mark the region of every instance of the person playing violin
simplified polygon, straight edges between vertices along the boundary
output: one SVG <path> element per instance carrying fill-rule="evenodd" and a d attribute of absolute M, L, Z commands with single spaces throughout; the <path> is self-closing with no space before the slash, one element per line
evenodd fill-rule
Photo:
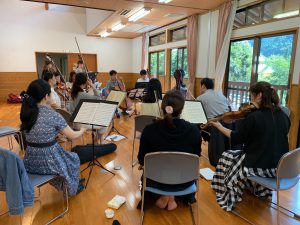
<path fill-rule="evenodd" d="M 49 84 L 51 88 L 50 99 L 49 103 L 50 105 L 53 109 L 57 109 L 61 108 L 61 101 L 59 96 L 55 90 L 54 89 L 57 81 L 56 78 L 53 73 L 49 72 L 50 71 L 45 71 L 43 75 L 43 80 L 44 80 Z"/>
<path fill-rule="evenodd" d="M 83 60 L 79 59 L 81 60 L 78 60 L 77 65 L 76 71 L 75 69 L 76 75 L 78 73 L 87 72 L 86 70 L 85 72 Z"/>
<path fill-rule="evenodd" d="M 276 91 L 272 88 L 270 84 L 266 82 L 258 82 L 250 87 L 251 102 L 256 108 L 256 110 L 251 110 L 244 120 L 242 120 L 237 130 L 233 130 L 223 127 L 221 123 L 211 121 L 210 123 L 226 136 L 229 137 L 234 144 L 244 144 L 243 150 L 237 151 L 225 151 L 218 163 L 216 171 L 212 183 L 212 188 L 216 193 L 217 201 L 222 208 L 228 211 L 232 210 L 237 202 L 241 201 L 243 189 L 253 187 L 247 177 L 252 175 L 256 176 L 271 177 L 275 177 L 277 164 L 282 155 L 289 151 L 288 140 L 288 134 L 290 126 L 290 122 L 289 118 L 281 109 L 279 103 L 279 98 Z M 259 185 L 255 185 L 254 194 L 261 197 L 271 197 L 271 191 Z"/>
<path fill-rule="evenodd" d="M 122 81 L 118 80 L 117 73 L 117 71 L 113 70 L 109 71 L 110 79 L 107 83 L 106 88 L 107 95 L 109 94 L 111 90 L 120 91 L 126 91 L 124 83 Z M 123 112 L 122 111 L 123 115 L 128 115 L 127 109 L 128 111 L 129 109 L 132 104 L 129 98 L 126 97 L 123 103 L 121 104 L 120 108 Z"/>

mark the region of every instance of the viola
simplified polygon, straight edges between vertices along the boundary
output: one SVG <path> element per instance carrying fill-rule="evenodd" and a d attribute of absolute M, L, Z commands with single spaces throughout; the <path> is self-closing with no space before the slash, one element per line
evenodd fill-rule
<path fill-rule="evenodd" d="M 209 120 L 208 123 L 200 125 L 201 130 L 202 129 L 206 129 L 210 124 L 210 122 L 214 122 L 221 121 L 228 123 L 231 123 L 237 120 L 243 119 L 247 117 L 248 114 L 256 110 L 257 109 L 255 105 L 251 103 L 249 104 L 247 104 L 241 107 L 239 111 L 237 111 L 227 112 L 220 116 L 218 116 Z"/>

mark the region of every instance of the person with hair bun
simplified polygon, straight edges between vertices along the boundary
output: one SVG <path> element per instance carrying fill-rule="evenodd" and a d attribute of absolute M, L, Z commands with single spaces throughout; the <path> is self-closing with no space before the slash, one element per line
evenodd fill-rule
<path fill-rule="evenodd" d="M 141 135 L 138 157 L 139 165 L 144 166 L 144 156 L 148 153 L 159 151 L 174 151 L 190 153 L 200 156 L 201 150 L 201 139 L 199 130 L 196 125 L 190 123 L 180 118 L 184 106 L 185 100 L 180 91 L 172 90 L 165 94 L 164 99 L 163 97 L 161 108 L 164 114 L 164 118 L 146 126 Z M 185 189 L 194 183 L 192 182 L 176 185 L 169 185 L 163 184 L 147 179 L 147 186 L 158 188 L 167 191 L 180 191 Z M 160 208 L 167 208 L 169 210 L 174 210 L 177 206 L 174 196 L 161 196 L 156 200 L 156 205 Z M 184 196 L 184 200 L 191 203 L 195 201 L 194 195 Z"/>
<path fill-rule="evenodd" d="M 220 206 L 227 211 L 231 211 L 234 207 L 236 203 L 242 200 L 242 195 L 245 188 L 255 187 L 253 191 L 256 196 L 263 197 L 272 197 L 271 191 L 259 185 L 254 185 L 246 178 L 250 176 L 275 177 L 277 164 L 280 159 L 285 153 L 289 151 L 288 140 L 288 134 L 290 126 L 290 121 L 287 115 L 281 109 L 279 105 L 279 98 L 276 92 L 268 82 L 258 82 L 250 87 L 251 102 L 257 108 L 249 113 L 245 119 L 240 124 L 238 129 L 234 131 L 224 127 L 218 122 L 212 122 L 210 123 L 226 136 L 230 138 L 233 144 L 244 144 L 243 150 L 235 151 L 230 150 L 223 153 L 218 163 L 212 183 L 212 187 L 216 193 L 217 200 Z"/>
<path fill-rule="evenodd" d="M 49 84 L 41 78 L 30 83 L 26 92 L 21 93 L 23 100 L 20 114 L 21 126 L 21 130 L 25 136 L 27 146 L 24 161 L 25 168 L 29 173 L 40 174 L 51 174 L 58 175 L 64 178 L 67 184 L 68 192 L 71 197 L 75 195 L 84 189 L 84 179 L 80 179 L 80 161 L 78 155 L 75 153 L 65 151 L 62 147 L 56 140 L 58 133 L 63 133 L 68 139 L 75 139 L 81 136 L 85 131 L 84 127 L 78 131 L 72 130 L 62 116 L 58 113 L 54 111 L 48 106 L 50 98 L 51 89 Z M 57 188 L 62 189 L 61 180 L 51 182 Z"/>

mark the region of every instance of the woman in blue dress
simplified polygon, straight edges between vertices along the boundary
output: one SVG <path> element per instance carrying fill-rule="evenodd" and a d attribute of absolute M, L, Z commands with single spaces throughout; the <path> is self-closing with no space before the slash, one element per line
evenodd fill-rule
<path fill-rule="evenodd" d="M 25 168 L 29 173 L 42 174 L 53 174 L 58 175 L 64 178 L 67 184 L 69 196 L 74 196 L 75 195 L 84 189 L 83 182 L 80 182 L 80 161 L 78 155 L 75 153 L 65 151 L 57 142 L 56 138 L 59 132 L 62 133 L 70 139 L 75 139 L 79 137 L 84 133 L 85 129 L 83 128 L 79 131 L 73 131 L 67 124 L 61 115 L 51 109 L 48 105 L 51 89 L 49 84 L 43 80 L 39 79 L 32 82 L 29 86 L 26 92 L 22 92 L 23 100 L 20 116 L 21 122 L 21 130 L 24 132 L 27 144 L 26 153 L 24 159 Z M 53 182 L 53 185 L 57 188 L 62 190 L 62 181 Z"/>

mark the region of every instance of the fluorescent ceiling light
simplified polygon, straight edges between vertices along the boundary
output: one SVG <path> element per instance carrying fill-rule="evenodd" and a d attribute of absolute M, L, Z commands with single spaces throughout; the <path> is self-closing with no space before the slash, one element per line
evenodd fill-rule
<path fill-rule="evenodd" d="M 136 13 L 131 16 L 130 16 L 128 20 L 132 22 L 134 22 L 145 16 L 150 13 L 151 9 L 149 8 L 143 8 Z"/>
<path fill-rule="evenodd" d="M 159 3 L 166 3 L 164 4 L 171 2 L 173 0 L 159 0 Z"/>
<path fill-rule="evenodd" d="M 107 32 L 107 31 L 103 33 L 99 36 L 101 36 L 103 38 L 107 37 L 111 35 L 111 32 Z"/>
<path fill-rule="evenodd" d="M 122 23 L 120 23 L 118 24 L 113 27 L 112 26 L 112 31 L 118 31 L 124 28 L 126 25 Z"/>
<path fill-rule="evenodd" d="M 299 10 L 294 10 L 296 11 L 292 11 L 278 14 L 273 17 L 274 18 L 278 18 L 276 19 L 290 17 L 292 16 L 296 16 L 299 15 Z"/>

